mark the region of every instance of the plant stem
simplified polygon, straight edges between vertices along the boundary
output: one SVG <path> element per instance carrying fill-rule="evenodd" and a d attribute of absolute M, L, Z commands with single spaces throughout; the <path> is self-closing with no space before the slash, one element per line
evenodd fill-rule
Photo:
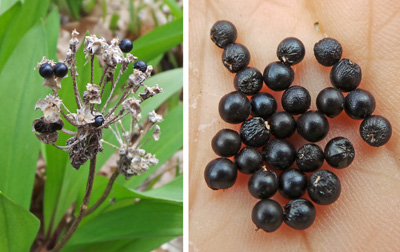
<path fill-rule="evenodd" d="M 106 188 L 102 195 L 94 205 L 87 210 L 85 215 L 88 215 L 95 211 L 106 199 L 110 193 L 113 185 L 115 181 L 119 174 L 119 167 L 117 167 L 112 174 L 112 175 L 109 180 Z"/>
<path fill-rule="evenodd" d="M 89 203 L 91 192 L 93 187 L 93 183 L 95 175 L 96 163 L 96 156 L 90 160 L 90 166 L 87 184 L 85 193 L 81 207 L 77 216 L 68 230 L 61 240 L 56 246 L 53 251 L 54 252 L 59 252 L 66 244 L 72 236 L 78 227 L 78 226 L 85 214 Z"/>
<path fill-rule="evenodd" d="M 91 79 L 90 83 L 93 84 L 94 72 L 94 56 L 92 56 L 91 61 Z"/>

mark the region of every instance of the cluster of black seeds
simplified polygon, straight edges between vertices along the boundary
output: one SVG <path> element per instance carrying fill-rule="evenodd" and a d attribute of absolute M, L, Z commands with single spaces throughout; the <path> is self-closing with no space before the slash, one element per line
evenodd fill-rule
<path fill-rule="evenodd" d="M 212 140 L 212 147 L 215 153 L 221 157 L 210 162 L 205 169 L 205 179 L 208 186 L 214 190 L 231 188 L 237 179 L 237 170 L 245 174 L 251 174 L 248 184 L 248 189 L 251 195 L 260 200 L 253 208 L 252 219 L 257 227 L 267 232 L 272 232 L 279 228 L 283 222 L 295 229 L 302 230 L 311 226 L 316 216 L 316 211 L 313 202 L 302 198 L 306 192 L 314 203 L 327 206 L 337 200 L 341 191 L 340 179 L 330 170 L 320 170 L 325 160 L 332 168 L 341 169 L 349 166 L 355 158 L 355 151 L 351 142 L 343 137 L 335 137 L 328 142 L 323 150 L 314 143 L 322 140 L 328 135 L 329 123 L 326 117 L 334 118 L 344 110 L 351 118 L 361 120 L 360 133 L 363 140 L 372 146 L 380 146 L 385 144 L 391 136 L 391 124 L 384 117 L 372 114 L 375 108 L 375 100 L 371 93 L 358 87 L 361 81 L 361 67 L 348 59 L 342 59 L 342 47 L 337 40 L 330 38 L 323 39 L 314 45 L 314 54 L 318 62 L 325 66 L 332 66 L 330 77 L 333 87 L 324 88 L 317 97 L 317 111 L 309 110 L 311 103 L 311 97 L 307 89 L 301 86 L 291 86 L 295 75 L 291 66 L 300 63 L 306 54 L 302 41 L 292 37 L 284 39 L 277 48 L 278 61 L 267 65 L 263 74 L 254 67 L 248 67 L 250 60 L 249 50 L 242 44 L 235 43 L 238 31 L 230 21 L 219 21 L 211 28 L 211 40 L 219 47 L 224 49 L 222 59 L 225 66 L 230 72 L 235 73 L 234 84 L 236 91 L 223 96 L 219 104 L 219 112 L 222 119 L 228 123 L 237 124 L 241 123 L 240 133 L 230 129 L 223 129 L 216 134 Z M 277 111 L 277 102 L 271 94 L 264 92 L 259 92 L 264 84 L 273 91 L 284 91 L 281 101 L 284 111 Z M 309 143 L 296 150 L 293 144 L 286 139 L 296 132 Z M 277 191 L 284 197 L 290 200 L 284 207 L 274 200 L 270 199 Z M 295 162 L 298 168 L 290 168 Z M 234 162 L 228 158 L 234 156 Z M 342 92 L 349 92 L 345 97 Z M 242 143 L 247 146 L 241 149 Z"/>

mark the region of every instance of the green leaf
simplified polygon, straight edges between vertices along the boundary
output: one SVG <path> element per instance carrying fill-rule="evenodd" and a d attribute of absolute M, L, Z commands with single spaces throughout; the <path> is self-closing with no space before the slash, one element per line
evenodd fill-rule
<path fill-rule="evenodd" d="M 160 187 L 147 191 L 143 192 L 135 191 L 137 193 L 143 196 L 159 199 L 162 199 L 172 201 L 183 202 L 183 175 L 181 175 L 176 178 L 170 182 Z"/>
<path fill-rule="evenodd" d="M 7 11 L 15 5 L 15 4 L 20 2 L 20 0 L 2 0 L 0 3 L 0 15 L 1 15 Z"/>
<path fill-rule="evenodd" d="M 42 24 L 38 24 L 30 30 L 16 46 L 9 59 L 0 74 L 1 81 L 0 86 L 3 94 L 0 100 L 0 106 L 7 109 L 7 113 L 0 119 L 0 130 L 3 136 L 0 148 L 0 161 L 1 165 L 0 170 L 1 174 L 0 179 L 0 189 L 12 199 L 27 209 L 29 209 L 31 198 L 38 155 L 40 147 L 40 142 L 36 139 L 35 135 L 32 131 L 32 122 L 35 118 L 41 116 L 41 111 L 34 111 L 34 107 L 37 100 L 45 95 L 46 89 L 40 86 L 43 80 L 34 68 L 43 55 L 48 55 L 46 34 Z M 27 43 L 30 47 L 35 49 L 27 49 Z M 58 36 L 58 32 L 52 35 L 53 36 Z M 55 49 L 50 52 L 55 54 Z"/>
<path fill-rule="evenodd" d="M 88 164 L 86 164 L 77 171 L 71 166 L 67 151 L 57 149 L 53 146 L 47 144 L 46 149 L 47 162 L 46 175 L 47 177 L 45 186 L 44 201 L 44 222 L 45 232 L 53 232 L 65 214 L 67 210 L 73 203 L 76 199 L 80 189 L 84 186 L 88 175 Z M 79 90 L 81 94 L 86 90 L 86 86 L 90 81 L 90 62 L 84 67 L 86 60 L 82 48 L 79 48 L 76 57 L 78 74 L 77 79 Z M 62 80 L 62 89 L 58 92 L 64 103 L 73 113 L 77 108 L 74 95 L 72 78 L 70 76 Z M 102 73 L 99 65 L 95 60 L 94 69 L 94 82 L 98 83 Z M 57 143 L 61 145 L 65 145 L 66 140 L 71 137 L 65 134 L 61 134 Z M 72 130 L 76 130 L 67 123 L 65 127 Z M 98 170 L 102 166 L 97 166 Z"/>
<path fill-rule="evenodd" d="M 167 51 L 175 46 L 179 45 L 183 40 L 183 18 L 178 18 L 164 25 L 160 26 L 156 28 L 144 35 L 139 38 L 133 42 L 134 47 L 133 52 L 135 56 L 141 60 L 148 61 Z"/>
<path fill-rule="evenodd" d="M 80 12 L 82 8 L 82 4 L 83 0 L 68 0 L 68 5 L 72 15 L 76 21 L 80 19 Z"/>
<path fill-rule="evenodd" d="M 114 241 L 137 238 L 166 237 L 175 237 L 183 234 L 183 207 L 182 203 L 175 203 L 167 201 L 151 200 L 141 200 L 138 203 L 99 215 L 95 218 L 85 223 L 81 224 L 76 232 L 67 245 L 69 247 L 78 245 L 109 241 Z"/>
<path fill-rule="evenodd" d="M 26 33 L 35 25 L 40 21 L 40 19 L 45 17 L 48 9 L 49 0 L 29 0 L 24 3 L 19 11 L 14 14 L 13 18 L 6 23 L 0 23 L 0 28 L 6 29 L 2 37 L 0 37 L 0 53 L 1 57 L 0 64 L 0 72 L 1 72 L 9 58 L 13 54 L 14 50 Z M 31 47 L 33 46 L 30 41 L 22 40 L 25 46 L 24 51 L 31 50 L 36 50 L 44 47 L 43 43 L 36 45 L 39 47 Z M 43 37 L 39 40 L 43 42 Z"/>
<path fill-rule="evenodd" d="M 23 207 L 9 199 L 1 192 L 0 193 L 0 239 L 0 251 L 4 252 L 8 252 L 29 251 L 32 244 L 35 238 L 40 226 L 40 221 L 36 217 Z"/>
<path fill-rule="evenodd" d="M 133 177 L 128 180 L 124 180 L 118 177 L 117 182 L 123 185 L 132 189 L 135 189 L 161 166 L 165 162 L 172 157 L 172 155 L 183 147 L 183 105 L 181 104 L 173 110 L 168 114 L 168 122 L 167 119 L 160 124 L 161 132 L 161 136 L 159 142 L 150 141 L 142 147 L 148 152 L 151 153 L 156 153 L 156 156 L 159 160 L 159 165 L 151 167 L 148 171 L 140 176 Z"/>
<path fill-rule="evenodd" d="M 114 31 L 118 29 L 118 25 L 119 15 L 116 13 L 114 13 L 111 17 L 109 28 L 109 29 Z"/>
<path fill-rule="evenodd" d="M 183 16 L 183 11 L 181 7 L 179 6 L 177 1 L 175 0 L 163 0 L 164 3 L 167 4 L 171 11 L 172 15 L 176 18 L 184 17 Z"/>

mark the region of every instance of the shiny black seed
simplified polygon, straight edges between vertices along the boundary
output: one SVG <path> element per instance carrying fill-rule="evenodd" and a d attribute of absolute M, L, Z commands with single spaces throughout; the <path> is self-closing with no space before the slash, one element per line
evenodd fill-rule
<path fill-rule="evenodd" d="M 240 123 L 244 121 L 249 117 L 251 109 L 251 105 L 249 99 L 245 95 L 241 93 L 236 91 L 237 92 L 232 92 L 223 96 L 219 103 L 219 113 L 222 119 L 227 122 L 235 124 Z"/>
<path fill-rule="evenodd" d="M 291 113 L 289 114 L 297 115 L 305 113 L 309 108 L 311 104 L 311 97 L 308 91 L 304 87 L 298 86 L 292 86 L 287 89 L 283 94 L 281 100 L 282 106 L 286 112 Z"/>
<path fill-rule="evenodd" d="M 372 146 L 377 147 L 384 145 L 388 142 L 392 134 L 392 128 L 390 122 L 385 118 L 381 116 L 377 115 L 371 115 L 373 116 L 366 117 L 363 121 L 360 126 L 360 134 L 363 140 Z"/>
<path fill-rule="evenodd" d="M 251 174 L 255 172 L 256 171 L 261 169 L 263 164 L 263 158 L 260 152 L 254 147 L 244 147 L 235 157 L 235 162 L 238 168 L 238 170 L 245 174 Z"/>
<path fill-rule="evenodd" d="M 317 142 L 322 140 L 328 134 L 329 130 L 329 123 L 327 119 L 321 112 L 317 111 L 308 111 L 301 115 L 297 120 L 297 130 L 298 134 L 308 141 L 313 142 Z"/>
<path fill-rule="evenodd" d="M 44 120 L 40 119 L 37 119 L 33 126 L 34 126 L 35 131 L 41 133 L 49 133 L 50 131 L 50 129 L 49 124 L 45 123 Z"/>
<path fill-rule="evenodd" d="M 221 189 L 225 189 L 229 188 L 233 186 L 236 180 L 237 176 L 237 168 L 235 164 L 231 160 L 224 158 L 217 158 L 208 163 L 205 170 L 204 174 L 206 182 L 209 188 L 216 190 Z"/>
<path fill-rule="evenodd" d="M 362 73 L 361 69 L 359 65 L 353 62 L 348 59 L 342 59 L 333 66 L 330 73 L 330 79 L 333 86 L 344 92 L 348 92 L 356 89 L 360 83 L 362 77 Z"/>
<path fill-rule="evenodd" d="M 53 68 L 50 64 L 46 63 L 45 63 L 41 65 L 39 69 L 39 74 L 44 78 L 49 78 L 53 76 L 54 72 L 53 73 Z"/>
<path fill-rule="evenodd" d="M 282 111 L 283 112 L 277 112 L 272 115 L 268 121 L 270 128 L 271 134 L 272 134 L 277 138 L 287 138 L 291 136 L 292 136 L 296 129 L 296 123 L 294 117 L 290 114 L 286 112 Z"/>
<path fill-rule="evenodd" d="M 337 200 L 340 195 L 341 191 L 341 186 L 339 178 L 333 173 L 327 170 L 321 170 L 312 174 L 309 181 L 307 190 L 309 195 L 313 202 L 322 205 L 327 205 L 331 204 Z"/>
<path fill-rule="evenodd" d="M 253 222 L 258 228 L 262 229 L 267 232 L 272 232 L 279 228 L 283 221 L 283 211 L 281 205 L 277 202 L 273 200 L 269 199 L 265 199 L 258 202 L 254 207 L 252 211 L 252 218 Z"/>
<path fill-rule="evenodd" d="M 265 84 L 272 90 L 277 91 L 281 91 L 287 89 L 292 83 L 294 79 L 294 72 L 292 68 L 291 67 L 280 62 L 274 62 L 272 63 L 271 63 L 265 68 L 263 76 Z"/>
<path fill-rule="evenodd" d="M 216 22 L 211 29 L 210 33 L 211 39 L 217 46 L 221 48 L 225 48 L 228 44 L 234 43 L 237 37 L 237 30 L 235 26 L 230 22 L 228 21 L 222 20 Z"/>
<path fill-rule="evenodd" d="M 326 144 L 324 152 L 325 159 L 329 165 L 335 168 L 341 169 L 346 167 L 350 165 L 354 159 L 355 155 L 355 151 L 353 146 L 351 142 L 346 138 L 342 137 L 337 137 L 332 139 Z"/>
<path fill-rule="evenodd" d="M 300 171 L 301 170 L 291 168 L 284 171 L 280 174 L 279 179 L 279 185 L 278 189 L 280 194 L 284 197 L 290 199 L 295 199 L 301 197 L 305 192 L 307 188 L 307 177 L 304 172 Z"/>
<path fill-rule="evenodd" d="M 215 153 L 220 156 L 225 157 L 229 157 L 234 155 L 240 150 L 241 144 L 241 140 L 240 136 L 236 131 L 229 129 L 222 129 L 213 137 L 212 142 L 212 147 Z"/>
<path fill-rule="evenodd" d="M 126 53 L 127 53 L 131 51 L 133 47 L 132 41 L 128 39 L 124 39 L 120 42 L 119 46 L 121 50 L 122 51 Z"/>
<path fill-rule="evenodd" d="M 310 172 L 318 170 L 323 165 L 324 159 L 324 153 L 321 148 L 317 145 L 313 144 L 306 144 L 301 147 L 300 148 L 297 153 L 296 163 L 300 170 L 304 172 Z"/>
<path fill-rule="evenodd" d="M 267 122 L 263 119 L 260 117 L 254 117 L 250 119 L 245 121 L 242 125 L 240 131 L 240 135 L 243 142 L 245 144 L 249 146 L 258 147 L 265 145 L 269 139 L 270 135 L 269 126 Z"/>
<path fill-rule="evenodd" d="M 251 114 L 254 116 L 263 118 L 265 120 L 269 118 L 272 114 L 274 114 L 277 108 L 277 103 L 275 99 L 271 94 L 263 92 L 256 94 L 252 96 L 251 101 Z"/>
<path fill-rule="evenodd" d="M 60 62 L 56 64 L 54 68 L 54 74 L 58 77 L 62 78 L 63 77 L 68 73 L 68 67 L 63 63 Z"/>
<path fill-rule="evenodd" d="M 375 100 L 372 94 L 369 92 L 365 90 L 361 89 L 357 89 L 353 91 L 352 91 L 346 96 L 345 101 L 345 110 L 346 112 L 351 118 L 359 120 L 363 119 L 370 115 L 374 112 L 375 108 Z"/>
<path fill-rule="evenodd" d="M 246 47 L 244 45 L 236 43 L 234 43 L 226 46 L 225 48 L 222 56 L 222 60 L 224 65 L 229 71 L 234 73 L 238 72 L 243 69 L 249 64 L 250 60 L 250 53 Z"/>
<path fill-rule="evenodd" d="M 137 69 L 144 73 L 147 71 L 147 63 L 145 61 L 139 60 L 140 61 L 136 61 L 133 66 L 134 69 Z"/>
<path fill-rule="evenodd" d="M 296 150 L 294 146 L 288 141 L 281 139 L 274 139 L 269 141 L 268 141 L 266 145 L 263 150 L 262 154 L 267 165 L 273 169 L 282 170 L 289 168 L 294 162 L 296 158 Z"/>
<path fill-rule="evenodd" d="M 280 61 L 288 65 L 293 65 L 297 64 L 302 61 L 305 55 L 305 48 L 303 44 L 299 39 L 291 37 L 284 39 L 278 46 L 277 51 L 277 55 Z"/>
<path fill-rule="evenodd" d="M 321 65 L 326 66 L 332 66 L 337 63 L 340 59 L 342 55 L 342 47 L 340 43 L 336 40 L 332 38 L 325 38 L 317 42 L 314 46 L 314 54 L 317 60 Z"/>
<path fill-rule="evenodd" d="M 293 228 L 298 230 L 302 230 L 306 229 L 312 225 L 315 219 L 316 215 L 316 211 L 314 206 L 309 200 L 303 199 L 296 199 L 288 202 L 288 203 L 285 207 L 284 218 L 284 222 L 289 226 Z"/>
<path fill-rule="evenodd" d="M 96 116 L 95 119 L 94 123 L 92 125 L 97 128 L 97 127 L 101 127 L 99 126 L 103 125 L 104 121 L 104 117 L 100 115 L 98 116 Z"/>
<path fill-rule="evenodd" d="M 345 99 L 342 93 L 338 89 L 330 87 L 323 89 L 318 95 L 316 101 L 317 106 L 318 110 L 327 116 L 331 118 L 333 118 L 340 114 L 343 111 L 344 107 L 344 101 Z"/>
<path fill-rule="evenodd" d="M 277 176 L 275 172 L 264 170 L 258 170 L 253 174 L 249 180 L 248 185 L 249 192 L 250 192 L 253 197 L 260 199 L 267 199 L 273 196 L 276 192 L 278 188 L 278 181 Z"/>
<path fill-rule="evenodd" d="M 237 73 L 234 79 L 234 85 L 236 90 L 244 94 L 249 95 L 253 95 L 259 92 L 261 89 L 263 85 L 263 77 L 261 73 L 258 69 L 251 67 L 247 67 Z"/>

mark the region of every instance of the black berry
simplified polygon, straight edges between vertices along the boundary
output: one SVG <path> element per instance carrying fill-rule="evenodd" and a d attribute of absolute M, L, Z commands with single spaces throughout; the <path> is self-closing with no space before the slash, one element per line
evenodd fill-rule
<path fill-rule="evenodd" d="M 99 126 L 103 125 L 104 121 L 104 117 L 100 115 L 98 116 L 96 116 L 95 119 L 94 123 L 92 125 L 97 128 L 97 127 L 101 127 Z"/>
<path fill-rule="evenodd" d="M 236 90 L 243 93 L 244 94 L 248 95 L 252 95 L 258 93 L 261 89 L 263 85 L 263 77 L 261 73 L 258 69 L 251 67 L 247 67 L 237 73 L 234 79 L 234 85 Z"/>
<path fill-rule="evenodd" d="M 294 146 L 288 141 L 281 139 L 273 139 L 268 142 L 264 148 L 262 154 L 268 166 L 274 169 L 283 170 L 288 168 L 294 163 L 296 156 L 296 150 Z"/>
<path fill-rule="evenodd" d="M 359 65 L 353 62 L 348 59 L 342 59 L 333 66 L 330 73 L 330 79 L 333 86 L 344 92 L 348 92 L 356 89 L 361 82 L 362 74 L 361 69 Z"/>
<path fill-rule="evenodd" d="M 225 157 L 229 157 L 234 155 L 240 150 L 241 144 L 241 140 L 240 136 L 236 131 L 229 129 L 222 129 L 213 137 L 212 142 L 212 147 L 215 153 L 220 156 Z"/>
<path fill-rule="evenodd" d="M 64 123 L 61 119 L 59 120 L 58 121 L 54 123 L 50 123 L 50 127 L 52 131 L 62 130 L 61 129 L 63 128 L 64 124 Z"/>
<path fill-rule="evenodd" d="M 307 177 L 304 172 L 300 171 L 301 170 L 291 168 L 284 171 L 280 174 L 279 179 L 279 193 L 286 198 L 290 199 L 294 199 L 299 198 L 304 194 L 307 188 Z"/>
<path fill-rule="evenodd" d="M 209 187 L 214 190 L 223 189 L 227 189 L 233 186 L 236 180 L 237 176 L 237 168 L 235 164 L 231 160 L 224 158 L 217 158 L 208 163 L 205 170 L 204 174 L 206 182 Z"/>
<path fill-rule="evenodd" d="M 261 154 L 256 148 L 252 147 L 244 147 L 235 157 L 235 162 L 237 166 L 238 170 L 245 174 L 251 174 L 255 172 L 256 171 L 261 169 L 263 164 L 263 158 Z"/>
<path fill-rule="evenodd" d="M 119 46 L 121 50 L 122 51 L 126 53 L 130 52 L 132 50 L 133 46 L 132 41 L 128 39 L 124 39 L 120 42 Z"/>
<path fill-rule="evenodd" d="M 147 63 L 145 61 L 139 60 L 140 61 L 136 61 L 133 66 L 134 69 L 137 69 L 144 73 L 147 71 Z"/>
<path fill-rule="evenodd" d="M 375 100 L 372 94 L 369 92 L 365 90 L 361 89 L 357 89 L 353 91 L 352 91 L 346 96 L 345 101 L 345 110 L 346 112 L 351 118 L 359 120 L 363 119 L 370 115 L 374 112 L 375 108 Z"/>
<path fill-rule="evenodd" d="M 270 128 L 271 134 L 272 134 L 277 138 L 287 138 L 291 136 L 292 136 L 296 129 L 296 122 L 293 116 L 290 114 L 286 112 L 282 111 L 283 112 L 277 112 L 272 115 L 268 121 Z"/>
<path fill-rule="evenodd" d="M 355 152 L 354 148 L 352 144 L 347 138 L 341 137 L 337 137 L 332 139 L 327 143 L 325 147 L 324 152 L 325 159 L 330 166 L 340 169 L 349 166 L 352 162 L 355 156 Z"/>
<path fill-rule="evenodd" d="M 260 117 L 252 117 L 244 122 L 241 127 L 240 130 L 240 135 L 243 142 L 245 144 L 249 146 L 258 147 L 262 146 L 266 144 L 270 137 L 269 125 L 268 124 L 265 120 Z"/>
<path fill-rule="evenodd" d="M 377 147 L 384 145 L 388 142 L 392 134 L 392 128 L 390 122 L 385 118 L 381 116 L 377 115 L 371 115 L 373 116 L 366 117 L 363 121 L 360 126 L 360 134 L 363 140 L 372 146 Z"/>
<path fill-rule="evenodd" d="M 62 78 L 63 77 L 68 73 L 68 67 L 63 63 L 60 62 L 56 64 L 54 68 L 54 72 L 55 76 Z"/>
<path fill-rule="evenodd" d="M 289 226 L 293 228 L 298 230 L 302 230 L 306 229 L 312 225 L 315 219 L 316 215 L 316 211 L 314 206 L 309 200 L 303 199 L 296 199 L 288 202 L 288 203 L 285 207 L 284 218 L 284 222 Z"/>
<path fill-rule="evenodd" d="M 291 67 L 280 62 L 274 62 L 272 63 L 271 63 L 265 68 L 263 76 L 265 84 L 272 90 L 277 91 L 281 91 L 286 89 L 291 85 L 294 80 L 294 72 L 292 68 Z"/>
<path fill-rule="evenodd" d="M 230 22 L 228 21 L 222 20 L 216 22 L 211 29 L 210 33 L 211 39 L 217 46 L 221 48 L 225 48 L 228 44 L 234 43 L 237 37 L 237 30 L 235 26 Z"/>
<path fill-rule="evenodd" d="M 49 78 L 53 76 L 54 72 L 53 73 L 53 68 L 50 64 L 46 63 L 45 63 L 41 65 L 39 69 L 39 74 L 44 78 Z"/>
<path fill-rule="evenodd" d="M 241 93 L 236 91 L 237 92 L 232 92 L 223 96 L 219 103 L 219 113 L 222 119 L 227 122 L 235 124 L 240 123 L 244 121 L 249 117 L 251 110 L 251 105 L 249 99 L 245 95 Z"/>
<path fill-rule="evenodd" d="M 308 111 L 301 115 L 297 120 L 297 130 L 298 134 L 308 141 L 313 142 L 317 142 L 323 139 L 328 134 L 329 130 L 329 123 L 327 119 L 321 112 L 317 111 Z"/>
<path fill-rule="evenodd" d="M 251 101 L 251 114 L 254 116 L 260 117 L 266 120 L 267 119 L 273 114 L 274 114 L 277 108 L 277 103 L 275 99 L 271 94 L 263 92 L 256 94 L 252 96 Z"/>
<path fill-rule="evenodd" d="M 253 174 L 249 180 L 248 185 L 249 192 L 250 192 L 253 197 L 260 199 L 267 199 L 273 196 L 276 192 L 278 188 L 278 181 L 277 176 L 275 172 L 264 170 L 258 170 Z"/>
<path fill-rule="evenodd" d="M 283 211 L 281 205 L 277 202 L 273 200 L 269 199 L 265 199 L 258 202 L 254 207 L 252 213 L 252 219 L 254 223 L 258 228 L 262 229 L 267 232 L 272 232 L 279 228 L 283 221 Z"/>
<path fill-rule="evenodd" d="M 340 43 L 336 40 L 332 38 L 325 38 L 317 42 L 314 46 L 314 54 L 317 60 L 321 65 L 326 66 L 332 66 L 338 62 L 341 58 L 342 54 L 342 47 Z"/>
<path fill-rule="evenodd" d="M 337 200 L 340 195 L 341 191 L 341 186 L 339 178 L 333 173 L 327 170 L 321 170 L 316 172 L 311 175 L 307 190 L 310 197 L 312 201 L 318 204 L 323 205 L 327 205 L 331 204 Z"/>
<path fill-rule="evenodd" d="M 236 43 L 234 43 L 226 46 L 223 53 L 222 58 L 223 63 L 226 68 L 231 72 L 235 72 L 234 73 L 238 72 L 243 69 L 249 64 L 250 60 L 250 53 L 246 47 L 244 45 Z"/>
<path fill-rule="evenodd" d="M 300 170 L 304 172 L 310 172 L 318 170 L 323 165 L 324 159 L 324 153 L 321 148 L 317 145 L 313 144 L 306 144 L 301 147 L 300 148 L 297 153 L 296 163 Z"/>
<path fill-rule="evenodd" d="M 308 110 L 311 104 L 311 97 L 308 91 L 304 87 L 298 86 L 292 86 L 287 89 L 283 94 L 281 100 L 282 106 L 286 112 L 291 113 L 289 114 L 297 115 L 302 114 Z"/>
<path fill-rule="evenodd" d="M 280 61 L 288 65 L 294 65 L 299 63 L 304 58 L 305 54 L 305 48 L 303 44 L 299 39 L 291 37 L 284 39 L 278 46 L 277 51 L 277 55 Z"/>
<path fill-rule="evenodd" d="M 323 89 L 318 95 L 316 101 L 317 106 L 318 110 L 327 116 L 331 118 L 333 118 L 340 114 L 343 111 L 344 107 L 344 101 L 345 99 L 342 93 L 338 89 L 330 87 Z"/>

